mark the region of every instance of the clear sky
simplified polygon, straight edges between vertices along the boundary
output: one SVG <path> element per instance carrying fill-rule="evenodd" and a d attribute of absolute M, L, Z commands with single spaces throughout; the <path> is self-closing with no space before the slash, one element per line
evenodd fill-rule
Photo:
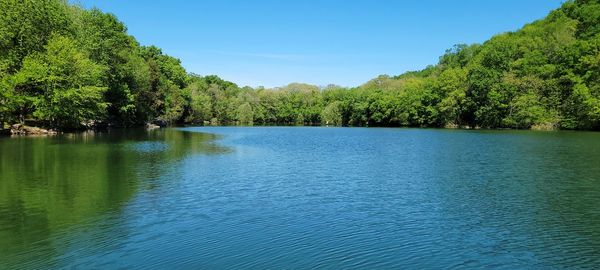
<path fill-rule="evenodd" d="M 214 74 L 241 85 L 274 87 L 294 82 L 303 82 L 319 85 L 336 84 L 344 86 L 357 86 L 381 74 L 397 75 L 409 70 L 417 70 L 436 63 L 445 50 L 455 44 L 464 43 L 481 43 L 497 33 L 517 30 L 524 24 L 542 18 L 551 10 L 559 7 L 563 0 L 499 0 L 495 1 L 473 0 L 407 0 L 403 1 L 367 0 L 214 0 L 199 1 L 178 0 L 71 0 L 88 8 L 95 7 L 114 14 L 127 25 L 130 34 L 136 37 L 142 45 L 156 45 L 169 55 L 179 58 L 187 70 L 201 75 Z"/>

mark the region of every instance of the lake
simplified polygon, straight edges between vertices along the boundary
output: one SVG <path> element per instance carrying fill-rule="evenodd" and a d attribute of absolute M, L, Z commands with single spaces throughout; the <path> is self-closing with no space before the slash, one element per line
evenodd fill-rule
<path fill-rule="evenodd" d="M 298 127 L 190 127 L 153 130 L 120 130 L 103 133 L 68 134 L 52 137 L 0 138 L 0 269 L 52 269 L 56 268 L 101 269 L 271 269 L 500 268 L 592 268 L 600 266 L 600 132 L 560 132 Z"/>

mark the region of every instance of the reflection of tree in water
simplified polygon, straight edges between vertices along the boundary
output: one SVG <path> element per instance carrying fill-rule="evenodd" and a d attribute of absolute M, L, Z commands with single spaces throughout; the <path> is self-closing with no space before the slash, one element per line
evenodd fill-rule
<path fill-rule="evenodd" d="M 79 223 L 95 219 L 108 212 L 116 212 L 140 190 L 140 180 L 156 178 L 175 163 L 190 154 L 215 154 L 224 153 L 228 150 L 215 144 L 216 135 L 181 131 L 171 129 L 151 130 L 119 130 L 103 133 L 91 133 L 67 134 L 55 137 L 28 137 L 0 139 L 0 257 L 30 250 L 35 246 L 39 245 L 52 249 L 48 239 L 53 233 L 70 228 Z"/>

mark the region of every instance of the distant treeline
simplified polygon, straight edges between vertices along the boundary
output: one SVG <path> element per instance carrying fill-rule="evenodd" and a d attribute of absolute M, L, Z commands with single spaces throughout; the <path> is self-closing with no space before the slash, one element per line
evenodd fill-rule
<path fill-rule="evenodd" d="M 252 124 L 271 124 L 376 126 L 520 128 L 600 129 L 600 4 L 598 0 L 582 0 L 568 1 L 545 18 L 527 25 L 515 32 L 499 34 L 482 44 L 456 45 L 441 57 L 438 64 L 417 72 L 410 72 L 394 77 L 380 76 L 358 87 L 348 89 L 335 86 L 320 87 L 303 84 L 294 84 L 274 89 L 242 87 L 214 76 L 201 76 L 187 73 L 178 59 L 165 55 L 156 47 L 141 46 L 114 15 L 104 13 L 96 9 L 86 10 L 59 0 L 0 0 L 0 123 L 9 124 L 32 119 L 48 126 L 60 128 L 83 128 L 95 125 L 133 126 L 156 120 L 173 123 Z"/>

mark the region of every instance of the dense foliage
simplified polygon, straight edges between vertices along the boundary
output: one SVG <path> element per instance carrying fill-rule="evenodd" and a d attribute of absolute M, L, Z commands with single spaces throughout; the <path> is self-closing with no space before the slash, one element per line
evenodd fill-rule
<path fill-rule="evenodd" d="M 103 13 L 96 9 L 86 10 L 59 0 L 0 0 L 0 122 L 11 123 L 32 119 L 48 126 L 63 128 L 80 128 L 92 125 L 107 124 L 118 126 L 131 126 L 161 117 L 168 121 L 180 119 L 185 109 L 184 89 L 189 78 L 177 59 L 164 55 L 158 48 L 140 46 L 135 39 L 127 34 L 125 26 L 112 15 Z"/>
<path fill-rule="evenodd" d="M 96 9 L 86 10 L 59 0 L 0 0 L 0 122 L 11 123 L 32 119 L 58 128 L 79 128 L 91 125 L 106 124 L 117 126 L 132 126 L 158 119 L 173 123 L 252 124 L 317 124 L 363 126 L 413 126 L 450 127 L 600 129 L 600 4 L 598 0 L 581 0 L 569 1 L 543 19 L 527 25 L 518 31 L 496 35 L 483 44 L 457 45 L 446 52 L 435 66 L 393 77 L 380 76 L 359 87 L 348 89 L 335 86 L 319 87 L 303 84 L 294 84 L 274 89 L 241 87 L 214 76 L 201 76 L 186 73 L 179 60 L 163 54 L 159 48 L 141 46 L 126 31 L 126 27 L 112 15 L 103 13 Z"/>

